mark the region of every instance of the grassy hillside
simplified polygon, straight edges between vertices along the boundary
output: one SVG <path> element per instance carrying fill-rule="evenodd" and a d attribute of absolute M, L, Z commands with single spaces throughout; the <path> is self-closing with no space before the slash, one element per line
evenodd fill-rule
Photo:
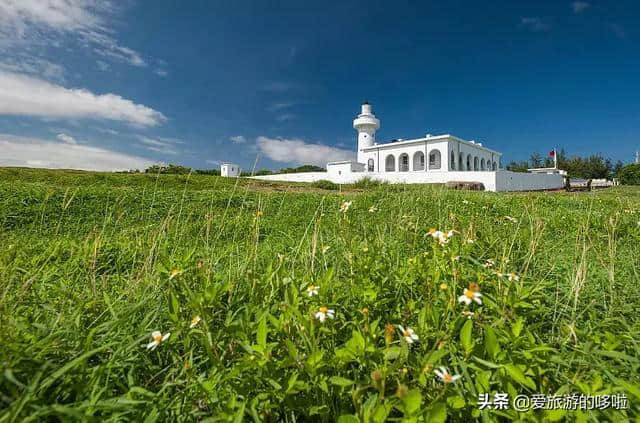
<path fill-rule="evenodd" d="M 570 416 L 580 421 L 633 421 L 640 413 L 640 295 L 640 189 L 623 187 L 590 193 L 540 193 L 506 194 L 448 191 L 441 187 L 387 186 L 341 192 L 206 176 L 132 175 L 0 168 L 0 422 L 43 420 L 182 421 L 334 421 L 351 422 L 406 418 L 410 421 L 493 421 L 517 417 L 530 421 L 555 421 Z M 510 394 L 625 394 L 629 398 L 626 410 L 528 411 L 478 409 L 478 394 L 496 392 Z M 147 349 L 155 330 L 171 335 L 154 349 Z M 451 383 L 434 374 L 442 365 L 459 378 Z M 482 304 L 460 302 L 466 288 L 470 299 L 479 293 Z M 437 240 L 431 228 L 453 233 Z"/>

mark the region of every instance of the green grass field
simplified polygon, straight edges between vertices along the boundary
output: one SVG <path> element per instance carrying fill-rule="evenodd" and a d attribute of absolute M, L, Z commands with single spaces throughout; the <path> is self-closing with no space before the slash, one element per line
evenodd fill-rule
<path fill-rule="evenodd" d="M 385 186 L 335 191 L 206 176 L 155 176 L 0 168 L 0 421 L 304 421 L 377 422 L 386 420 L 435 422 L 452 421 L 640 421 L 640 188 L 622 187 L 590 193 L 486 193 L 453 191 L 427 186 Z M 627 395 L 626 408 L 576 411 L 478 409 L 478 398 L 483 393 L 566 395 Z M 147 349 L 155 330 L 171 335 L 154 349 Z M 448 384 L 433 372 L 443 366 L 458 379 Z M 483 305 L 458 301 L 466 288 L 470 298 L 480 292 Z M 398 325 L 414 330 L 418 339 L 409 344 Z M 441 243 L 429 230 L 456 231 Z"/>

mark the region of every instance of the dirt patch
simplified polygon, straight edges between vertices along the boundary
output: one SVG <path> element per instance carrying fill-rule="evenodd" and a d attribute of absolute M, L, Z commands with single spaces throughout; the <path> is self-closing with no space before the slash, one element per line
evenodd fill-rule
<path fill-rule="evenodd" d="M 289 193 L 309 193 L 332 194 L 338 195 L 353 194 L 359 194 L 364 192 L 366 190 L 350 188 L 344 188 L 341 190 L 328 190 L 312 187 L 304 183 L 268 182 L 257 182 L 251 181 L 246 184 L 247 188 L 253 191 L 272 193 L 278 192 Z"/>

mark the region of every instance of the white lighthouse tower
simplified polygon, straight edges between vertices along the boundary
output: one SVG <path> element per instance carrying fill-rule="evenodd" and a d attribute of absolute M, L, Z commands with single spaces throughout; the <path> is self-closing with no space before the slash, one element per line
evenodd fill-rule
<path fill-rule="evenodd" d="M 361 112 L 353 122 L 353 126 L 358 132 L 358 140 L 357 161 L 360 163 L 365 163 L 366 161 L 362 148 L 374 145 L 375 141 L 375 134 L 381 125 L 379 121 L 372 112 L 372 107 L 366 100 L 361 107 Z"/>

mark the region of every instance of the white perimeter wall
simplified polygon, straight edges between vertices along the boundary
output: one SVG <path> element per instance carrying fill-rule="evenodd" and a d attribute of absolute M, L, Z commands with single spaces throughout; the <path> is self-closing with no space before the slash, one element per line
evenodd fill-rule
<path fill-rule="evenodd" d="M 482 172 L 468 171 L 456 171 L 442 172 L 433 171 L 429 172 L 387 172 L 379 173 L 357 172 L 345 172 L 341 175 L 330 174 L 326 172 L 312 172 L 257 176 L 252 178 L 261 180 L 274 181 L 297 182 L 312 182 L 324 179 L 339 184 L 346 184 L 353 183 L 365 177 L 377 180 L 386 181 L 390 183 L 445 183 L 450 181 L 473 182 L 481 182 L 487 191 L 522 191 L 556 189 L 564 187 L 564 180 L 562 176 L 557 174 L 542 174 L 518 173 L 507 171 L 486 171 Z"/>
<path fill-rule="evenodd" d="M 312 182 L 320 180 L 334 180 L 328 174 L 327 172 L 305 172 L 301 173 L 278 174 L 270 175 L 266 175 L 250 177 L 252 179 L 257 179 L 269 181 L 297 182 Z M 343 182 L 335 182 L 338 183 L 345 183 Z"/>
<path fill-rule="evenodd" d="M 539 174 L 503 171 L 491 172 L 496 174 L 496 191 L 520 191 L 541 190 L 562 188 L 564 185 L 564 177 L 559 174 Z"/>

